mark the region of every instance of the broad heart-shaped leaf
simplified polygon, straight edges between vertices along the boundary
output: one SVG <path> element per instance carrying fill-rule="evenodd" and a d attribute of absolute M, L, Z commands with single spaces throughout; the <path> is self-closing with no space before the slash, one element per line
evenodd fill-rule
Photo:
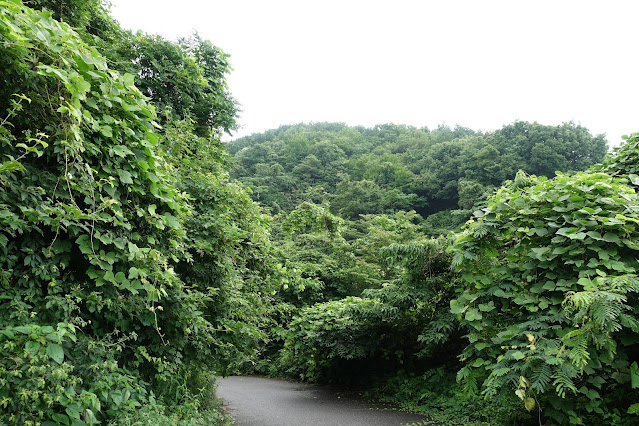
<path fill-rule="evenodd" d="M 146 138 L 152 146 L 153 146 L 157 145 L 159 138 L 159 136 L 151 132 L 149 132 L 146 134 Z"/>
<path fill-rule="evenodd" d="M 603 239 L 608 242 L 620 243 L 620 239 L 619 239 L 618 235 L 611 233 L 606 233 L 605 235 L 604 233 Z"/>
<path fill-rule="evenodd" d="M 55 361 L 59 364 L 63 362 L 64 356 L 64 352 L 62 346 L 58 344 L 52 343 L 51 343 L 47 345 L 46 352 L 48 356 L 49 356 Z"/>
<path fill-rule="evenodd" d="M 473 308 L 471 308 L 466 312 L 465 316 L 465 320 L 468 321 L 473 321 L 482 319 L 482 315 L 477 309 Z"/>
<path fill-rule="evenodd" d="M 542 237 L 546 235 L 550 232 L 547 228 L 533 228 L 532 231 L 534 231 L 538 236 Z"/>
<path fill-rule="evenodd" d="M 65 412 L 73 419 L 80 419 L 80 416 L 82 412 L 82 408 L 78 405 L 77 404 L 73 404 L 66 407 Z"/>
<path fill-rule="evenodd" d="M 128 155 L 132 155 L 133 153 L 129 148 L 123 145 L 117 145 L 111 148 L 113 153 L 120 157 L 124 157 Z"/>
<path fill-rule="evenodd" d="M 588 398 L 593 401 L 596 400 L 600 399 L 600 395 L 599 394 L 596 390 L 592 389 L 590 389 L 587 394 Z"/>
<path fill-rule="evenodd" d="M 6 329 L 4 330 L 0 330 L 0 334 L 1 334 L 9 338 L 10 339 L 14 339 L 15 335 L 15 334 L 12 330 Z"/>
<path fill-rule="evenodd" d="M 130 172 L 126 171 L 127 170 L 118 169 L 117 172 L 121 182 L 125 184 L 133 184 L 132 176 Z"/>
<path fill-rule="evenodd" d="M 100 129 L 101 133 L 106 137 L 112 137 L 113 135 L 112 127 L 107 125 L 103 125 L 105 126 L 101 126 Z"/>
<path fill-rule="evenodd" d="M 125 73 L 122 78 L 125 86 L 133 86 L 134 84 L 134 77 L 133 75 L 129 73 Z"/>
<path fill-rule="evenodd" d="M 533 254 L 529 254 L 529 256 L 535 258 L 539 260 L 545 260 L 546 258 L 545 254 L 551 250 L 551 247 L 539 247 L 537 248 L 532 248 L 531 250 Z"/>
<path fill-rule="evenodd" d="M 563 227 L 565 228 L 560 228 L 560 229 L 556 231 L 556 234 L 565 236 L 569 236 L 578 232 L 579 230 L 579 228 L 573 227 Z"/>
<path fill-rule="evenodd" d="M 489 312 L 495 309 L 495 306 L 493 301 L 488 302 L 490 303 L 484 304 L 479 304 L 478 307 L 480 311 L 485 312 Z"/>
<path fill-rule="evenodd" d="M 504 298 L 508 297 L 504 290 L 500 289 L 498 289 L 492 294 L 497 297 Z"/>
<path fill-rule="evenodd" d="M 456 299 L 454 299 L 450 301 L 450 303 L 451 313 L 456 314 L 460 314 L 467 310 L 467 305 L 461 303 Z"/>
<path fill-rule="evenodd" d="M 84 416 L 88 423 L 89 424 L 94 425 L 92 424 L 97 424 L 98 422 L 92 410 L 88 408 L 87 407 L 84 411 Z"/>
<path fill-rule="evenodd" d="M 164 217 L 165 217 L 167 223 L 170 227 L 175 229 L 179 227 L 179 223 L 178 219 L 174 216 L 167 212 L 168 213 L 164 213 Z"/>
<path fill-rule="evenodd" d="M 111 392 L 111 394 L 110 395 L 114 403 L 118 406 L 122 404 L 123 400 L 123 396 L 121 391 L 119 390 L 118 390 Z"/>
<path fill-rule="evenodd" d="M 138 277 L 139 276 L 139 272 L 138 268 L 134 267 L 132 267 L 129 269 L 129 273 L 128 278 L 130 279 L 134 279 Z"/>
<path fill-rule="evenodd" d="M 40 349 L 41 345 L 39 342 L 32 341 L 28 341 L 25 345 L 25 349 L 29 352 L 33 354 L 37 352 Z"/>

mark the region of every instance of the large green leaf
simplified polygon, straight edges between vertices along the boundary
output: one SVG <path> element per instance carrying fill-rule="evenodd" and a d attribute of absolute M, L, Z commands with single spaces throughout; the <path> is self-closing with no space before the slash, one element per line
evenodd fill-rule
<path fill-rule="evenodd" d="M 64 352 L 62 346 L 58 344 L 54 343 L 49 343 L 46 348 L 46 352 L 49 357 L 50 357 L 59 364 L 63 362 L 64 358 Z"/>

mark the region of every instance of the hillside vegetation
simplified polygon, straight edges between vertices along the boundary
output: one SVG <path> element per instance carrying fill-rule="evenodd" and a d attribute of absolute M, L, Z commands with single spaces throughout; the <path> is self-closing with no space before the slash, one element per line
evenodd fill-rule
<path fill-rule="evenodd" d="M 219 411 L 214 392 L 216 374 L 257 373 L 360 386 L 376 397 L 391 400 L 450 424 L 636 424 L 639 411 L 638 232 L 639 134 L 632 134 L 615 153 L 606 155 L 606 140 L 571 122 L 556 127 L 518 121 L 488 134 L 461 127 L 429 130 L 389 124 L 368 129 L 331 123 L 288 126 L 224 144 L 219 135 L 235 130 L 238 107 L 227 88 L 228 55 L 196 34 L 175 42 L 122 29 L 99 0 L 0 0 L 0 328 L 0 423 L 25 425 L 160 424 L 220 424 L 229 420 Z"/>
<path fill-rule="evenodd" d="M 362 214 L 377 214 L 414 210 L 424 218 L 444 210 L 460 210 L 458 217 L 469 216 L 473 205 L 520 170 L 540 176 L 552 177 L 555 171 L 581 171 L 601 160 L 608 149 L 603 135 L 594 137 L 583 127 L 570 123 L 557 126 L 547 126 L 536 123 L 516 122 L 494 132 L 483 133 L 459 126 L 452 129 L 443 125 L 434 130 L 389 124 L 376 126 L 370 129 L 334 123 L 288 126 L 233 141 L 228 145 L 237 162 L 232 174 L 252 188 L 256 199 L 276 213 L 289 212 L 302 201 L 331 202 L 331 211 L 347 219 L 357 219 Z"/>

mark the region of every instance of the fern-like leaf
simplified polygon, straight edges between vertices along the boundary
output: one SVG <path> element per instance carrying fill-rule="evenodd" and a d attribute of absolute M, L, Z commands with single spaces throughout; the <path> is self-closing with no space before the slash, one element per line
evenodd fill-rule
<path fill-rule="evenodd" d="M 531 389 L 539 393 L 543 393 L 551 382 L 552 378 L 552 371 L 550 365 L 545 363 L 540 363 L 533 371 L 531 378 Z"/>

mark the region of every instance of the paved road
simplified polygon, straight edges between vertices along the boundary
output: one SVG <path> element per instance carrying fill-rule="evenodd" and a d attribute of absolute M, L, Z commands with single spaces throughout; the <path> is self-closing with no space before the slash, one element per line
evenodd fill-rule
<path fill-rule="evenodd" d="M 277 379 L 254 377 L 234 377 L 219 378 L 217 395 L 225 401 L 225 405 L 236 420 L 237 426 L 313 426 L 317 425 L 328 426 L 386 426 L 419 423 L 427 419 L 423 416 L 390 410 L 380 405 L 375 405 L 326 386 L 303 384 Z"/>

